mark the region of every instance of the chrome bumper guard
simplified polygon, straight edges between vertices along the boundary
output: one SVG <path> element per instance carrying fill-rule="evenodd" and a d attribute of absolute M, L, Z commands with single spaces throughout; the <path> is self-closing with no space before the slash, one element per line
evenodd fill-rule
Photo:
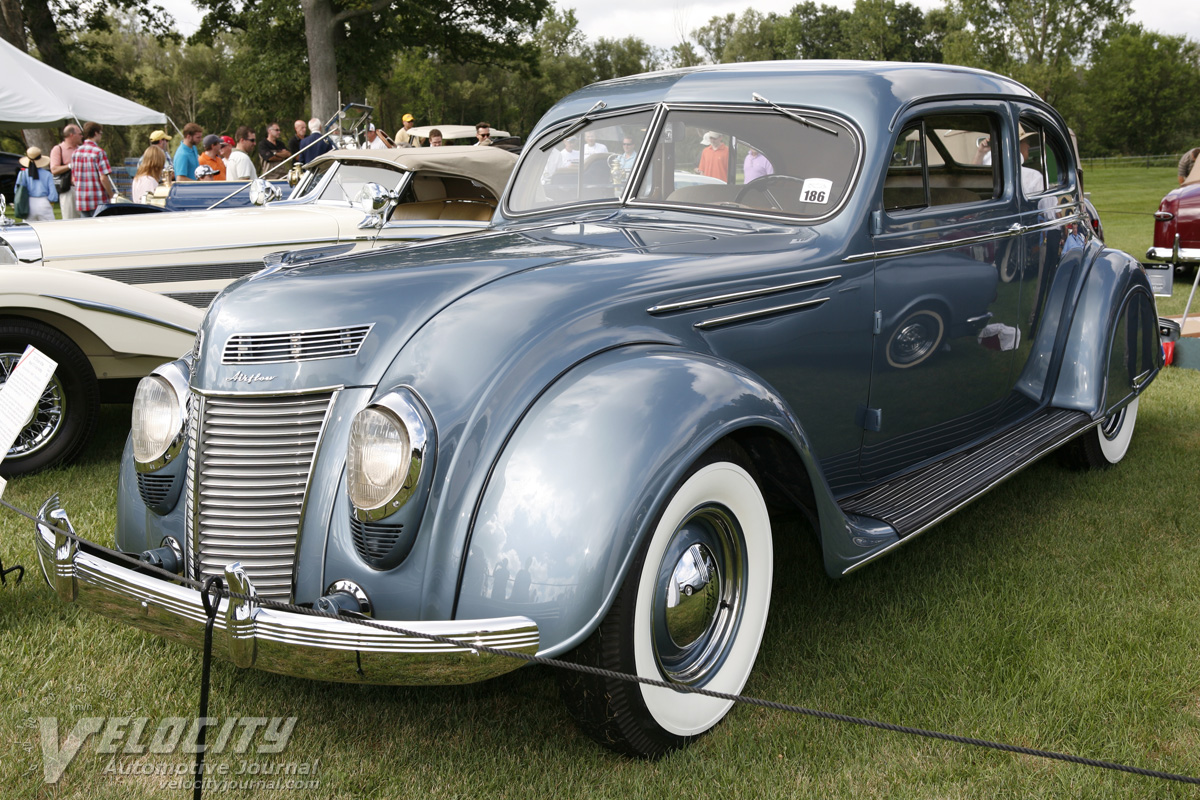
<path fill-rule="evenodd" d="M 1175 264 L 1200 262 L 1200 248 L 1181 248 L 1179 235 L 1177 234 L 1172 248 L 1149 247 L 1146 254 L 1148 259 L 1169 262 Z"/>
<path fill-rule="evenodd" d="M 523 666 L 523 660 L 361 625 L 349 620 L 264 608 L 252 599 L 222 598 L 214 622 L 213 653 L 238 665 L 309 679 L 384 685 L 443 685 L 481 681 Z M 206 617 L 200 592 L 114 562 L 98 549 L 88 553 L 88 543 L 51 529 L 50 525 L 74 532 L 66 513 L 52 497 L 39 511 L 35 537 L 39 560 L 46 580 L 64 601 L 78 603 L 99 614 L 200 649 L 203 645 Z M 426 633 L 513 652 L 535 654 L 540 644 L 536 623 L 523 616 L 477 620 L 391 622 L 414 633 Z M 254 598 L 254 590 L 239 563 L 226 566 L 224 579 L 229 592 Z"/>

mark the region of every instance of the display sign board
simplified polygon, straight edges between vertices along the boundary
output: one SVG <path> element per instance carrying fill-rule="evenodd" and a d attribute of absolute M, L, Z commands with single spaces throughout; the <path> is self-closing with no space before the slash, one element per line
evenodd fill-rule
<path fill-rule="evenodd" d="M 1174 265 L 1159 265 L 1143 264 L 1153 292 L 1155 296 L 1170 297 L 1173 290 Z"/>
<path fill-rule="evenodd" d="M 56 362 L 29 345 L 0 388 L 0 463 L 8 452 L 19 434 L 29 423 L 39 401 L 57 366 Z M 5 484 L 0 477 L 0 496 L 2 496 Z"/>

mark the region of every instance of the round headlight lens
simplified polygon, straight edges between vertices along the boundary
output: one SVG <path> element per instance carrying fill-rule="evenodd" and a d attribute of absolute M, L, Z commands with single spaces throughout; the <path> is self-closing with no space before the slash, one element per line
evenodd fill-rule
<path fill-rule="evenodd" d="M 372 407 L 359 412 L 353 421 L 350 433 L 347 462 L 347 481 L 350 500 L 356 508 L 367 511 L 379 508 L 391 501 L 403 489 L 411 466 L 412 448 L 409 432 L 403 422 L 383 409 Z"/>
<path fill-rule="evenodd" d="M 133 405 L 131 434 L 133 454 L 136 460 L 142 463 L 151 463 L 162 457 L 174 442 L 181 431 L 183 419 L 179 400 L 174 390 L 166 380 L 156 375 L 151 375 L 141 380 L 136 391 Z"/>

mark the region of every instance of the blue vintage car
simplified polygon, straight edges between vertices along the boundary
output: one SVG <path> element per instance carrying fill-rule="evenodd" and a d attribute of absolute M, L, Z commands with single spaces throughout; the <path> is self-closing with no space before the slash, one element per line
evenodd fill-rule
<path fill-rule="evenodd" d="M 39 552 L 60 593 L 107 615 L 193 645 L 202 640 L 202 602 L 195 581 L 221 575 L 239 596 L 221 603 L 214 648 L 239 665 L 323 680 L 410 684 L 481 680 L 522 662 L 413 634 L 426 632 L 722 692 L 741 691 L 762 642 L 774 571 L 770 507 L 800 509 L 814 523 L 828 575 L 839 578 L 897 548 L 1057 447 L 1085 467 L 1106 467 L 1124 458 L 1135 424 L 1139 396 L 1162 366 L 1151 288 L 1137 260 L 1102 245 L 1087 221 L 1068 135 L 1060 115 L 1021 85 L 998 75 L 956 67 L 883 63 L 790 62 L 726 65 L 649 74 L 592 85 L 560 101 L 535 128 L 489 230 L 463 237 L 343 256 L 297 255 L 234 285 L 212 303 L 192 353 L 141 382 L 121 471 L 116 546 L 168 570 L 140 572 L 41 526 Z M 640 756 L 661 755 L 715 726 L 731 702 L 568 672 L 563 695 L 586 731 L 606 745 Z M 368 185 L 361 202 L 375 212 L 399 199 Z M 395 623 L 408 635 L 357 624 L 358 616 Z M 268 600 L 336 612 L 318 617 Z"/>

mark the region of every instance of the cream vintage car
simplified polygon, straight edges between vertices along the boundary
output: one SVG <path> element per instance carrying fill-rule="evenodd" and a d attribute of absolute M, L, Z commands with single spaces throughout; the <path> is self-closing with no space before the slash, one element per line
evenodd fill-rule
<path fill-rule="evenodd" d="M 266 182 L 246 188 L 258 195 L 253 207 L 0 226 L 0 385 L 28 344 L 46 352 L 60 365 L 35 414 L 0 465 L 2 476 L 24 474 L 69 460 L 80 452 L 95 426 L 100 402 L 130 400 L 138 379 L 190 348 L 204 309 L 228 283 L 261 270 L 268 255 L 309 248 L 326 253 L 351 251 L 478 230 L 487 225 L 516 161 L 515 155 L 496 148 L 445 147 L 424 149 L 337 150 L 309 163 L 287 199 L 273 199 Z"/>

